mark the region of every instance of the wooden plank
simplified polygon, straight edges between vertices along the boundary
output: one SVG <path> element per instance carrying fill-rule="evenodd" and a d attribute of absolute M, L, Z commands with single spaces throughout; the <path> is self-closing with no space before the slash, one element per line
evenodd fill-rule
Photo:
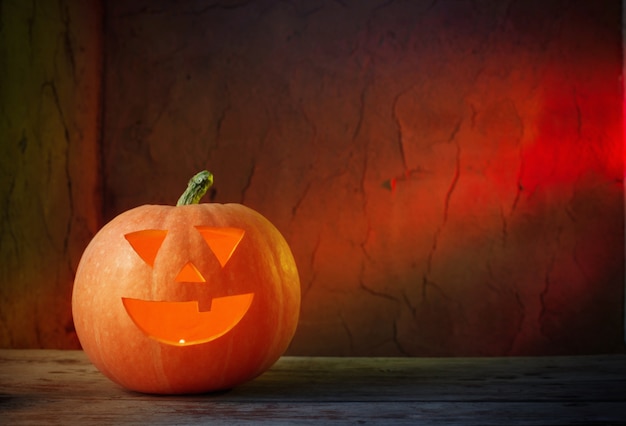
<path fill-rule="evenodd" d="M 245 424 L 405 424 L 434 425 L 446 424 L 479 425 L 536 425 L 611 424 L 625 424 L 624 405 L 617 403 L 599 403 L 591 405 L 573 405 L 551 402 L 537 403 L 451 402 L 369 403 L 359 402 L 261 403 L 244 404 L 232 402 L 226 403 L 208 400 L 201 402 L 180 404 L 162 400 L 133 402 L 128 400 L 93 401 L 88 404 L 69 406 L 56 401 L 41 401 L 18 408 L 0 409 L 0 423 L 11 425 L 29 425 L 56 424 L 63 425 L 116 424 L 168 425 Z"/>
<path fill-rule="evenodd" d="M 203 395 L 181 396 L 154 396 L 125 391 L 108 380 L 93 367 L 81 351 L 18 350 L 0 350 L 0 418 L 9 420 L 9 424 L 35 424 L 48 423 L 69 424 L 102 423 L 199 424 L 217 422 L 290 424 L 315 422 L 364 423 L 477 424 L 566 424 L 589 422 L 613 424 L 626 421 L 626 355 L 577 357 L 503 358 L 329 358 L 284 357 L 269 371 L 255 380 L 230 391 Z"/>
<path fill-rule="evenodd" d="M 267 401 L 288 399 L 292 401 L 325 400 L 378 401 L 387 399 L 393 401 L 439 401 L 444 400 L 519 401 L 538 400 L 561 401 L 623 401 L 626 387 L 626 356 L 605 356 L 600 357 L 476 358 L 324 358 L 284 357 L 269 371 L 255 380 L 218 396 L 223 400 Z M 70 386 L 79 395 L 114 396 L 121 390 L 93 368 L 82 351 L 0 350 L 0 383 L 16 392 L 30 392 L 34 389 L 54 394 L 55 386 Z"/>

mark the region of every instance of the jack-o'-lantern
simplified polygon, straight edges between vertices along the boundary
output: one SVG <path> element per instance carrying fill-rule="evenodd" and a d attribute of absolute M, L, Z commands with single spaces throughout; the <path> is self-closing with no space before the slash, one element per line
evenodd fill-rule
<path fill-rule="evenodd" d="M 300 305 L 300 291 L 298 273 L 291 251 L 279 231 L 258 212 L 239 204 L 198 203 L 211 184 L 214 177 L 205 170 L 193 177 L 176 206 L 143 205 L 120 214 L 98 232 L 84 252 L 77 270 L 72 298 L 72 307 L 76 331 L 84 351 L 101 372 L 125 388 L 142 392 L 166 394 L 197 393 L 230 388 L 258 376 L 272 365 L 286 350 L 296 329 Z"/>

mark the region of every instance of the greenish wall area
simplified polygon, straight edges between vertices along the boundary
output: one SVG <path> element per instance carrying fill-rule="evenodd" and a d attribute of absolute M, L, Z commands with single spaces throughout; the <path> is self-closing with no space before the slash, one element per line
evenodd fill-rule
<path fill-rule="evenodd" d="M 99 176 L 99 129 L 102 59 L 102 13 L 99 1 L 66 0 L 25 2 L 0 0 L 0 204 L 0 347 L 31 347 L 64 348 L 78 347 L 71 317 L 70 298 L 74 273 L 82 251 L 100 224 L 101 202 Z"/>

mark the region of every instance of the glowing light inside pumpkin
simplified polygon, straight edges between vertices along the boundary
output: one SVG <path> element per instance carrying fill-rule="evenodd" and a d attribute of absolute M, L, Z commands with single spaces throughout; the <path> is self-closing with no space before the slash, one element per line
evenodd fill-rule
<path fill-rule="evenodd" d="M 245 231 L 237 228 L 224 228 L 201 226 L 194 227 L 198 230 L 217 258 L 222 267 L 224 267 L 234 252 L 244 235 Z"/>
<path fill-rule="evenodd" d="M 233 327 L 239 323 L 251 306 L 254 295 L 253 292 L 239 295 L 213 298 L 210 311 L 200 312 L 197 301 L 185 302 L 151 301 L 129 298 L 122 298 L 125 309 L 138 328 L 151 338 L 164 343 L 177 346 L 205 343 L 214 340 L 230 331 Z"/>
<path fill-rule="evenodd" d="M 212 298 L 210 311 L 200 312 L 198 301 L 153 301 L 122 297 L 124 308 L 137 327 L 148 336 L 163 343 L 179 346 L 206 343 L 223 335 L 232 329 L 243 317 L 249 309 L 255 293 L 245 294 Z M 223 269 L 230 259 L 244 236 L 245 231 L 237 228 L 223 228 L 203 226 L 194 227 L 201 234 Z M 153 267 L 159 250 L 167 234 L 167 230 L 157 230 L 151 229 L 126 234 L 125 237 L 137 254 L 148 264 Z M 189 261 L 182 266 L 175 279 L 176 282 L 204 283 L 206 280 L 193 262 Z"/>
<path fill-rule="evenodd" d="M 198 270 L 193 263 L 187 262 L 180 271 L 174 281 L 181 282 L 206 282 L 205 278 L 202 275 Z"/>
<path fill-rule="evenodd" d="M 154 266 L 154 262 L 157 254 L 167 234 L 167 230 L 159 230 L 149 229 L 130 233 L 125 235 L 126 240 L 128 241 L 138 255 L 147 263 L 151 266 Z"/>

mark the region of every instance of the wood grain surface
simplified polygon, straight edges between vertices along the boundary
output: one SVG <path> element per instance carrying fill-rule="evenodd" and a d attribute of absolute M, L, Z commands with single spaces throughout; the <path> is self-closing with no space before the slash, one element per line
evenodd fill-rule
<path fill-rule="evenodd" d="M 26 350 L 0 350 L 0 424 L 152 424 L 311 424 L 470 424 L 491 425 L 626 424 L 626 355 L 563 357 L 493 358 L 345 358 L 283 357 L 267 372 L 256 379 L 233 390 L 211 394 L 182 396 L 153 396 L 126 391 L 102 376 L 91 364 L 82 351 Z"/>

